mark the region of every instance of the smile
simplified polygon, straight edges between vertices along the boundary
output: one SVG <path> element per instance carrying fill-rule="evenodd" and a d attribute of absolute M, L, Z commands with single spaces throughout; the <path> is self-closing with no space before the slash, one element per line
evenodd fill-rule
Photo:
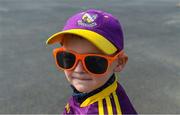
<path fill-rule="evenodd" d="M 89 78 L 77 77 L 72 76 L 73 79 L 82 80 L 91 80 L 93 79 Z"/>

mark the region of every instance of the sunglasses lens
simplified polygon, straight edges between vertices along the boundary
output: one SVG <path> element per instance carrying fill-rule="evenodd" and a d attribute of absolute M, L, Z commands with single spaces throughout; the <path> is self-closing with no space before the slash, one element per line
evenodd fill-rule
<path fill-rule="evenodd" d="M 56 58 L 57 58 L 57 62 L 59 66 L 65 69 L 69 69 L 69 68 L 73 67 L 74 63 L 75 63 L 75 59 L 76 59 L 75 55 L 71 53 L 63 51 L 64 52 L 61 52 L 57 53 Z"/>
<path fill-rule="evenodd" d="M 108 64 L 108 61 L 104 58 L 97 56 L 87 56 L 85 59 L 86 68 L 91 72 L 97 74 L 101 74 L 105 72 L 107 68 Z"/>

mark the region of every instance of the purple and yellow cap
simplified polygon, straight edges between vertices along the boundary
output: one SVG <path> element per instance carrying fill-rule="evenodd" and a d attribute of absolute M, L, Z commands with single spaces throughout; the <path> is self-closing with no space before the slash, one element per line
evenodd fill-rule
<path fill-rule="evenodd" d="M 89 41 L 106 54 L 112 54 L 116 52 L 117 50 L 121 51 L 124 47 L 123 43 L 124 39 L 122 28 L 120 23 L 117 18 L 110 14 L 109 13 L 98 10 L 93 9 L 89 9 L 89 10 L 78 13 L 68 19 L 62 31 L 56 33 L 49 37 L 49 38 L 46 42 L 46 44 L 52 44 L 58 42 L 62 43 L 62 39 L 65 34 L 72 34 L 80 36 L 88 40 Z"/>

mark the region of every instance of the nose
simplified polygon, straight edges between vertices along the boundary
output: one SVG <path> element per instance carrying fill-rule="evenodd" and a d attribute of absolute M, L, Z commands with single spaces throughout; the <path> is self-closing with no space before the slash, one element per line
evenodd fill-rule
<path fill-rule="evenodd" d="M 74 72 L 81 73 L 85 73 L 86 72 L 81 61 L 78 61 L 78 62 L 74 70 Z"/>

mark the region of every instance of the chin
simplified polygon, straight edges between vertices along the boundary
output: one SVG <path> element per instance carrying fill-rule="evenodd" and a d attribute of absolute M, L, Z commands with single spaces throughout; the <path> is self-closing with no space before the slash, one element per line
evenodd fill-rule
<path fill-rule="evenodd" d="M 79 91 L 79 92 L 83 92 L 87 93 L 92 91 L 94 89 L 90 88 L 92 86 L 85 86 L 77 85 L 73 87 L 77 88 L 75 89 Z"/>

